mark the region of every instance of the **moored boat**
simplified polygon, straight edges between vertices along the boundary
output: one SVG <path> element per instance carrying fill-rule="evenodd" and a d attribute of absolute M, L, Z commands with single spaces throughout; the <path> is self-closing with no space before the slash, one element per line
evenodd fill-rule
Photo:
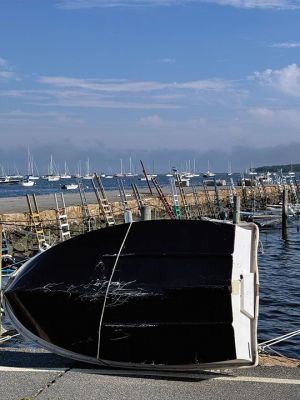
<path fill-rule="evenodd" d="M 226 186 L 226 180 L 224 179 L 205 179 L 204 182 L 207 186 Z"/>
<path fill-rule="evenodd" d="M 62 189 L 71 190 L 79 189 L 78 188 L 78 184 L 72 183 L 70 184 L 65 184 L 61 186 Z"/>
<path fill-rule="evenodd" d="M 187 370 L 236 366 L 254 366 L 257 362 L 257 349 L 256 336 L 258 305 L 258 275 L 256 257 L 258 238 L 258 228 L 253 224 L 234 225 L 218 221 L 180 220 L 157 220 L 118 225 L 81 235 L 54 246 L 30 260 L 22 266 L 4 292 L 4 304 L 11 321 L 21 333 L 53 352 L 82 361 L 101 365 L 154 370 Z M 84 248 L 85 252 L 77 252 L 78 248 Z"/>
<path fill-rule="evenodd" d="M 214 174 L 210 169 L 209 160 L 208 162 L 208 167 L 206 172 L 202 173 L 202 176 L 205 178 L 210 178 L 215 176 L 215 172 Z"/>
<path fill-rule="evenodd" d="M 30 187 L 34 186 L 35 182 L 28 177 L 30 176 L 26 176 L 19 182 L 21 186 L 28 187 Z"/>
<path fill-rule="evenodd" d="M 44 176 L 43 175 L 43 180 L 44 179 L 50 182 L 55 182 L 60 180 L 60 176 L 57 171 L 57 169 L 53 160 L 53 156 L 51 154 L 50 159 L 50 163 L 48 169 L 48 174 Z"/>

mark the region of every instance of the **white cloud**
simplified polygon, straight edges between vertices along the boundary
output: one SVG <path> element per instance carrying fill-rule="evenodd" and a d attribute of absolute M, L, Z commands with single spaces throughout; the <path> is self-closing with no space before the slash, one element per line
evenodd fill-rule
<path fill-rule="evenodd" d="M 196 99 L 198 104 L 200 99 L 207 102 L 210 96 L 218 102 L 224 93 L 228 102 L 228 94 L 232 97 L 239 95 L 233 86 L 233 82 L 220 79 L 202 80 L 179 82 L 137 81 L 131 81 L 124 79 L 81 79 L 69 77 L 55 76 L 42 76 L 38 78 L 38 83 L 48 87 L 47 89 L 25 90 L 13 90 L 0 92 L 0 96 L 17 97 L 22 98 L 31 103 L 42 105 L 55 105 L 69 107 L 123 108 L 134 109 L 173 109 L 185 107 Z M 205 96 L 198 95 L 205 93 Z"/>
<path fill-rule="evenodd" d="M 202 80 L 182 82 L 171 82 L 143 81 L 128 81 L 124 79 L 112 80 L 80 79 L 76 78 L 60 77 L 43 76 L 39 78 L 39 82 L 57 87 L 88 89 L 92 91 L 107 92 L 124 92 L 133 93 L 157 91 L 169 89 L 178 90 L 182 89 L 195 90 L 205 90 L 222 91 L 232 87 L 232 82 L 220 79 Z"/>
<path fill-rule="evenodd" d="M 175 87 L 179 89 L 199 90 L 208 91 L 223 91 L 232 88 L 232 83 L 233 82 L 220 79 L 213 79 L 209 80 L 201 80 L 186 82 L 177 83 L 177 82 L 174 83 Z"/>
<path fill-rule="evenodd" d="M 5 59 L 0 57 L 0 68 L 4 68 L 8 67 L 8 63 L 6 59 L 5 61 Z"/>
<path fill-rule="evenodd" d="M 154 127 L 161 126 L 165 123 L 164 122 L 160 116 L 156 115 L 153 115 L 149 116 L 140 118 L 140 121 L 139 121 L 142 125 Z"/>
<path fill-rule="evenodd" d="M 19 110 L 15 110 L 8 112 L 4 113 L 0 113 L 0 116 L 16 118 L 20 117 L 21 118 L 25 117 L 30 118 L 39 118 L 58 117 L 65 116 L 65 114 L 57 112 L 50 111 L 48 112 L 30 112 Z"/>
<path fill-rule="evenodd" d="M 204 2 L 211 3 L 215 3 L 221 5 L 233 6 L 234 7 L 250 9 L 299 9 L 300 5 L 299 0 L 204 0 Z"/>
<path fill-rule="evenodd" d="M 295 64 L 291 64 L 284 68 L 277 70 L 268 69 L 262 72 L 256 72 L 253 77 L 258 80 L 262 85 L 266 85 L 271 87 L 276 90 L 285 94 L 296 97 L 300 97 L 300 68 Z"/>
<path fill-rule="evenodd" d="M 228 104 L 229 97 L 232 105 L 240 101 L 243 94 L 241 90 L 236 88 L 234 82 L 216 78 L 200 80 L 175 82 L 147 81 L 132 81 L 124 79 L 83 79 L 60 76 L 41 76 L 36 79 L 40 87 L 36 89 L 13 89 L 0 91 L 0 97 L 18 98 L 26 104 L 32 104 L 44 106 L 81 107 L 127 109 L 175 109 L 196 106 L 200 104 L 213 105 Z"/>
<path fill-rule="evenodd" d="M 256 122 L 263 123 L 267 125 L 271 125 L 277 127 L 279 126 L 288 128 L 289 127 L 298 128 L 300 124 L 300 110 L 294 109 L 273 109 L 261 107 L 249 109 L 248 114 L 254 118 Z"/>
<path fill-rule="evenodd" d="M 7 60 L 3 58 L 0 57 L 0 79 L 12 79 L 19 80 L 19 78 L 16 73 L 12 72 L 11 69 L 11 68 Z"/>
<path fill-rule="evenodd" d="M 170 129 L 174 130 L 178 129 L 182 131 L 187 130 L 197 130 L 202 128 L 207 125 L 207 120 L 202 117 L 180 121 L 175 119 L 169 120 L 164 119 L 155 113 L 154 115 L 147 116 L 145 117 L 141 117 L 138 122 L 141 125 L 153 129 L 157 128 L 158 129 Z"/>
<path fill-rule="evenodd" d="M 207 120 L 204 118 L 198 117 L 200 118 L 190 120 L 189 123 L 192 128 L 197 129 L 202 127 L 206 125 L 207 124 Z"/>
<path fill-rule="evenodd" d="M 270 46 L 270 47 L 275 48 L 286 48 L 284 49 L 296 48 L 300 47 L 300 42 L 284 42 L 280 43 L 275 43 Z"/>
<path fill-rule="evenodd" d="M 0 71 L 0 78 L 8 79 L 12 79 L 16 77 L 16 76 L 13 72 L 9 71 Z"/>
<path fill-rule="evenodd" d="M 291 10 L 300 8 L 299 0 L 60 0 L 56 3 L 58 8 L 69 9 L 83 9 L 99 7 L 103 8 L 130 7 L 148 7 L 169 6 L 193 4 L 210 3 L 225 6 L 230 6 L 239 8 L 252 9 L 284 9 Z"/>
<path fill-rule="evenodd" d="M 163 64 L 174 64 L 176 63 L 175 59 L 171 58 L 163 58 L 161 59 L 160 60 L 159 58 L 158 63 Z"/>
<path fill-rule="evenodd" d="M 27 104 L 42 106 L 49 106 L 91 108 L 131 109 L 176 109 L 182 107 L 181 105 L 159 102 L 158 103 L 156 97 L 147 97 L 146 102 L 135 98 L 131 99 L 120 97 L 112 99 L 110 95 L 104 96 L 100 93 L 96 93 L 78 89 L 78 90 L 64 90 L 14 90 L 0 91 L 0 96 L 5 97 L 18 98 L 23 100 Z"/>
<path fill-rule="evenodd" d="M 12 110 L 14 111 L 0 113 L 0 124 L 7 123 L 12 123 L 16 125 L 21 123 L 27 123 L 29 122 L 39 124 L 41 120 L 45 120 L 49 123 L 57 125 L 57 124 L 66 126 L 82 124 L 83 121 L 77 117 L 70 116 L 64 113 L 51 111 L 45 112 L 30 112 L 19 110 Z"/>

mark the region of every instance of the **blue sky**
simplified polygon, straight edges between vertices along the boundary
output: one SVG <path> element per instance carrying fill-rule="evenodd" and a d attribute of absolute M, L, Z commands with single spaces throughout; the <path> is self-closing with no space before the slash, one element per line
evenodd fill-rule
<path fill-rule="evenodd" d="M 300 17 L 300 0 L 278 0 L 42 0 L 2 0 L 0 4 L 0 109 L 1 159 L 7 159 L 7 150 L 20 158 L 29 144 L 32 152 L 39 153 L 41 160 L 52 152 L 60 159 L 72 159 L 89 155 L 100 163 L 102 168 L 120 157 L 158 157 L 158 164 L 196 158 L 200 169 L 204 169 L 209 157 L 217 170 L 226 167 L 228 158 L 238 168 L 246 168 L 250 162 L 255 164 L 300 162 Z"/>

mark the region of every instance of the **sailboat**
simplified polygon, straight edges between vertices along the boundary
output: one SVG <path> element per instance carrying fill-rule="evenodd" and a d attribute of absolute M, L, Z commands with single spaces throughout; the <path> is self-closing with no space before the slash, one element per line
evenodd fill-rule
<path fill-rule="evenodd" d="M 36 165 L 34 161 L 33 157 L 30 152 L 29 148 L 28 146 L 27 153 L 27 179 L 31 181 L 34 180 L 38 180 L 39 178 L 39 174 L 37 170 Z M 34 168 L 36 169 L 37 173 L 35 176 L 34 172 Z"/>
<path fill-rule="evenodd" d="M 90 170 L 89 157 L 86 162 L 86 173 L 83 177 L 83 179 L 89 180 L 93 179 L 93 174 L 90 173 Z"/>
<path fill-rule="evenodd" d="M 193 163 L 193 170 L 192 177 L 199 177 L 199 175 L 200 174 L 196 173 L 196 161 L 194 158 Z"/>
<path fill-rule="evenodd" d="M 133 170 L 131 156 L 129 159 L 129 172 L 124 174 L 126 175 L 124 176 L 129 177 L 133 177 L 138 175 L 134 173 Z"/>
<path fill-rule="evenodd" d="M 228 161 L 228 171 L 227 175 L 230 176 L 232 175 L 232 172 L 231 163 L 232 162 Z"/>
<path fill-rule="evenodd" d="M 60 187 L 63 189 L 69 190 L 73 190 L 77 189 L 79 185 L 75 183 L 71 183 L 69 184 L 65 184 Z"/>
<path fill-rule="evenodd" d="M 31 180 L 29 176 L 24 176 L 24 177 L 19 183 L 21 186 L 26 187 L 30 187 L 34 186 L 35 182 L 34 180 Z"/>
<path fill-rule="evenodd" d="M 10 181 L 12 181 L 21 180 L 23 177 L 19 172 L 17 167 L 15 163 L 14 164 L 14 172 L 11 174 L 9 171 L 7 176 Z"/>
<path fill-rule="evenodd" d="M 290 171 L 288 173 L 288 177 L 295 177 L 295 172 L 293 171 L 292 162 L 290 165 Z"/>
<path fill-rule="evenodd" d="M 253 166 L 251 161 L 251 167 L 250 165 L 249 173 L 247 173 L 251 176 L 253 176 L 257 175 L 257 172 L 256 172 L 254 167 Z"/>
<path fill-rule="evenodd" d="M 208 177 L 214 177 L 215 175 L 216 174 L 210 171 L 209 160 L 208 162 L 208 167 L 207 171 L 203 173 L 203 177 L 207 178 Z"/>
<path fill-rule="evenodd" d="M 48 173 L 44 178 L 50 182 L 57 181 L 61 180 L 60 179 L 60 175 L 57 173 L 56 168 L 54 163 L 52 154 L 51 153 L 50 159 L 50 163 L 48 169 Z"/>
<path fill-rule="evenodd" d="M 61 174 L 61 178 L 64 179 L 70 179 L 71 177 L 71 175 L 67 166 L 67 164 L 65 160 L 64 168 L 64 172 L 65 173 Z"/>
<path fill-rule="evenodd" d="M 81 160 L 79 160 L 77 166 L 77 171 L 74 175 L 75 178 L 82 179 L 81 163 Z"/>
<path fill-rule="evenodd" d="M 112 168 L 110 167 L 108 167 L 108 169 L 109 173 L 107 174 L 105 173 L 102 175 L 101 176 L 106 179 L 110 179 L 114 178 L 114 176 L 112 172 Z"/>
<path fill-rule="evenodd" d="M 114 176 L 118 178 L 126 177 L 125 176 L 125 175 L 123 171 L 123 161 L 124 160 L 120 159 L 120 172 L 115 174 Z"/>

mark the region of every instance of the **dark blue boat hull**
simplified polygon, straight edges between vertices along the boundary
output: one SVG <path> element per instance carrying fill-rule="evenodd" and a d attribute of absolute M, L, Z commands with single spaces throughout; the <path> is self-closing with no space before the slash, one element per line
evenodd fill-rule
<path fill-rule="evenodd" d="M 27 262 L 4 293 L 6 309 L 20 331 L 55 352 L 89 362 L 145 368 L 196 368 L 200 365 L 225 362 L 236 359 L 235 340 L 231 299 L 232 256 L 234 249 L 235 225 L 205 221 L 178 221 L 160 220 L 114 226 L 76 237 L 53 247 Z"/>

